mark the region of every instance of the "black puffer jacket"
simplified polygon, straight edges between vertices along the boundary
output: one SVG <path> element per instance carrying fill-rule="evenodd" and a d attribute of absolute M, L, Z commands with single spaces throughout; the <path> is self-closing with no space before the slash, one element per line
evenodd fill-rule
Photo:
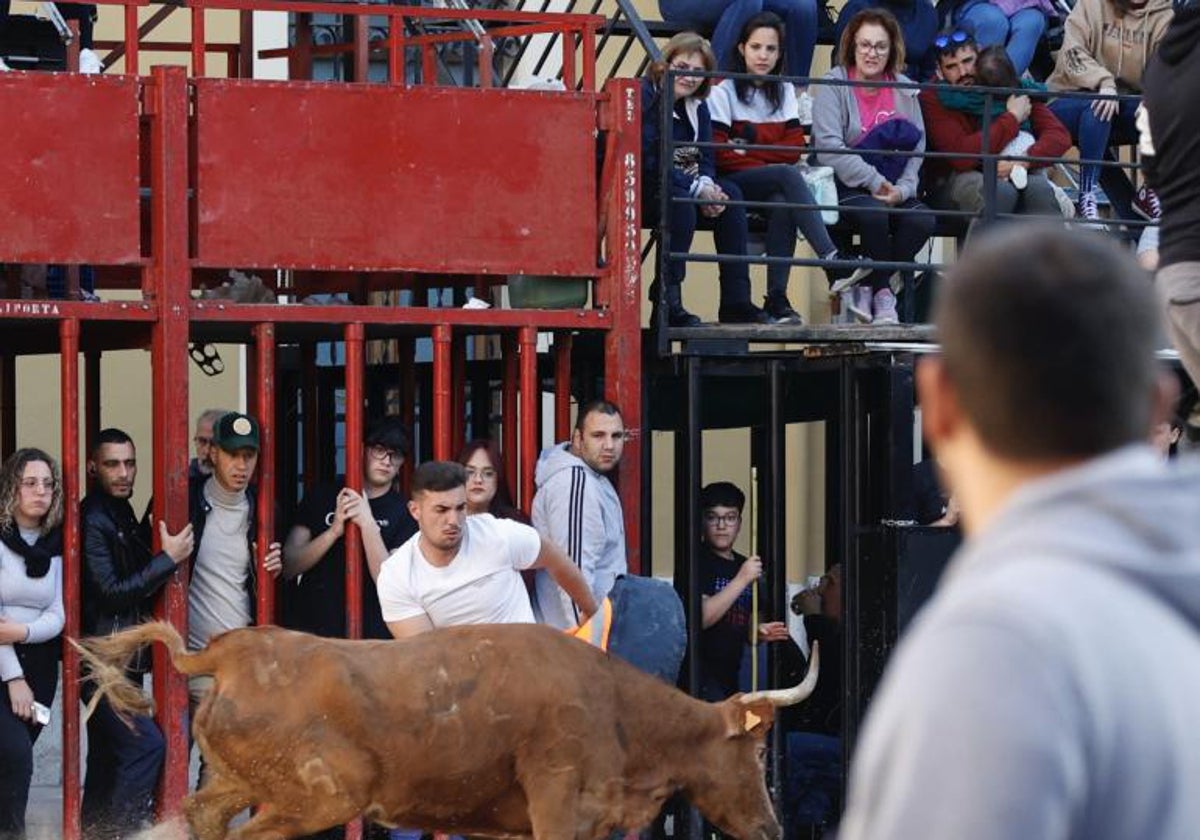
<path fill-rule="evenodd" d="M 164 552 L 152 553 L 149 522 L 138 522 L 129 503 L 100 492 L 92 492 L 81 502 L 81 524 L 83 537 L 82 630 L 87 635 L 103 635 L 144 621 L 151 613 L 154 595 L 176 570 L 176 563 Z"/>

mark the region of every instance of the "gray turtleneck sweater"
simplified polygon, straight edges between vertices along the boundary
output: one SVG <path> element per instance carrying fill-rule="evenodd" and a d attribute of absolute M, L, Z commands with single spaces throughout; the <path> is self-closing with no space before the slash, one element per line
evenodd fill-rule
<path fill-rule="evenodd" d="M 214 478 L 209 478 L 202 490 L 210 508 L 192 571 L 188 597 L 189 620 L 188 647 L 193 650 L 204 647 L 213 636 L 225 631 L 250 625 L 252 616 L 247 582 L 252 558 L 248 549 L 249 503 L 244 491 L 233 493 L 222 488 Z"/>
<path fill-rule="evenodd" d="M 28 631 L 27 641 L 33 644 L 48 641 L 61 633 L 65 616 L 62 598 L 62 557 L 52 557 L 49 571 L 42 578 L 31 578 L 26 574 L 25 559 L 0 542 L 0 615 L 9 620 L 27 625 Z M 0 681 L 8 681 L 22 676 L 23 672 L 12 644 L 0 645 Z M 31 546 L 39 536 L 37 531 L 20 528 L 20 536 Z"/>

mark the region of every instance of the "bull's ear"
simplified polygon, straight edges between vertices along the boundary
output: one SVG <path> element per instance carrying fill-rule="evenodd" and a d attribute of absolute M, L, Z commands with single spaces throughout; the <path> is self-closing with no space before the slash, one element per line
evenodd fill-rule
<path fill-rule="evenodd" d="M 758 701 L 747 704 L 741 702 L 739 694 L 721 704 L 722 712 L 726 725 L 726 736 L 732 738 L 747 734 L 762 738 L 770 728 L 774 720 L 775 706 L 768 701 Z"/>

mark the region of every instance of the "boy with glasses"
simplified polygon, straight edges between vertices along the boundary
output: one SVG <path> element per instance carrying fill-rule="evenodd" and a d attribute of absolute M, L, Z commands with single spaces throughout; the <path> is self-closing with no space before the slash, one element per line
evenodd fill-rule
<path fill-rule="evenodd" d="M 283 550 L 285 589 L 285 625 L 326 637 L 344 637 L 346 633 L 344 529 L 347 522 L 360 524 L 366 562 L 362 577 L 363 638 L 386 639 L 391 637 L 381 614 L 375 582 L 378 569 L 388 554 L 409 539 L 418 530 L 402 496 L 396 491 L 395 482 L 408 451 L 408 437 L 400 420 L 388 417 L 374 423 L 364 437 L 362 493 L 340 483 L 315 486 L 303 499 Z"/>
<path fill-rule="evenodd" d="M 762 577 L 763 563 L 758 556 L 747 557 L 733 550 L 741 529 L 745 495 L 737 486 L 729 482 L 715 482 L 701 489 L 702 552 L 699 565 L 700 584 L 702 593 L 701 678 L 701 698 L 711 701 L 721 701 L 737 692 L 744 648 L 749 642 L 752 617 L 752 584 Z M 763 642 L 785 641 L 790 638 L 784 621 L 760 623 L 759 638 Z M 771 602 L 764 590 L 760 590 L 760 610 Z"/>

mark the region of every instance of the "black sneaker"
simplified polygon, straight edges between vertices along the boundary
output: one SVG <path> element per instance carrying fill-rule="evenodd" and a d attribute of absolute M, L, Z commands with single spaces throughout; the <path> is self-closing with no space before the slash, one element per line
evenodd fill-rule
<path fill-rule="evenodd" d="M 852 265 L 839 267 L 829 266 L 824 269 L 830 286 L 830 294 L 837 294 L 855 285 L 871 273 L 871 269 L 862 265 Z M 835 253 L 831 259 L 857 263 L 862 263 L 863 257 L 856 255 L 843 256 Z"/>
<path fill-rule="evenodd" d="M 685 328 L 703 326 L 703 320 L 691 313 L 680 305 L 666 307 L 666 319 L 668 328 Z M 652 308 L 650 323 L 652 327 L 658 325 L 658 315 L 657 308 Z"/>
<path fill-rule="evenodd" d="M 718 321 L 722 324 L 768 324 L 773 323 L 772 319 L 761 309 L 748 301 L 744 303 L 721 305 L 718 314 Z"/>
<path fill-rule="evenodd" d="M 768 295 L 765 300 L 764 310 L 774 323 L 783 324 L 799 325 L 803 324 L 803 317 L 793 309 L 786 295 Z"/>

